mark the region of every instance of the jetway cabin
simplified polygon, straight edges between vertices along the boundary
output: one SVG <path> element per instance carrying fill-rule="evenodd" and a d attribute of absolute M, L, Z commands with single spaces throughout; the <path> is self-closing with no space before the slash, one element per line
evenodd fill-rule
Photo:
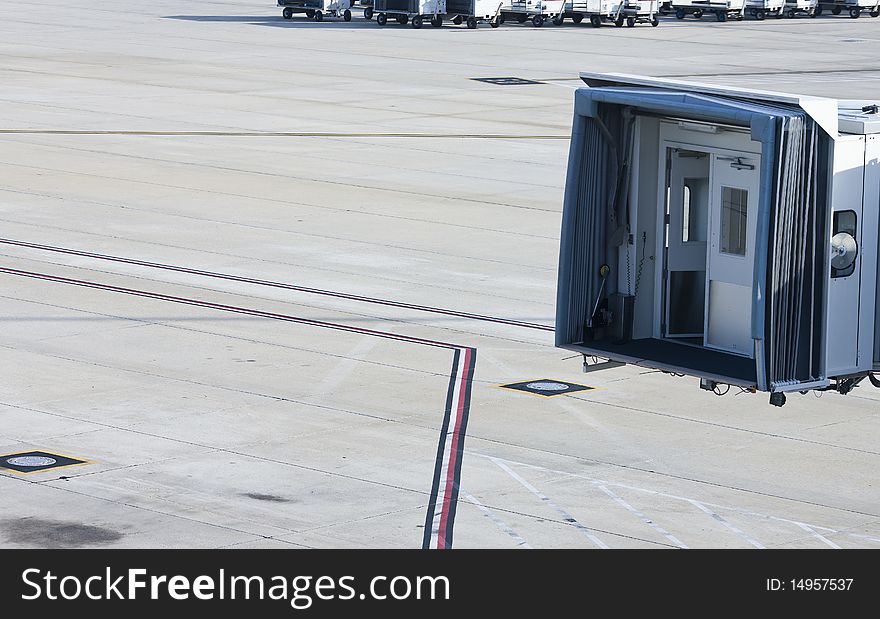
<path fill-rule="evenodd" d="M 835 389 L 845 394 L 866 377 L 880 387 L 872 372 L 880 367 L 880 307 L 877 302 L 880 181 L 880 110 L 873 102 L 850 102 L 620 75 L 581 74 L 588 87 L 577 90 L 563 215 L 557 305 L 556 345 L 589 356 L 700 377 L 704 389 L 728 385 L 771 392 L 771 403 L 782 405 L 787 391 Z"/>

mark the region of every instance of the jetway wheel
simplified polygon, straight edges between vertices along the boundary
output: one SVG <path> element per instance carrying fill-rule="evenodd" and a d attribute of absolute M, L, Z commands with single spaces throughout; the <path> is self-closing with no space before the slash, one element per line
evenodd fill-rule
<path fill-rule="evenodd" d="M 306 17 L 309 19 L 313 19 L 315 16 L 315 11 L 313 10 L 307 10 L 306 13 Z"/>
<path fill-rule="evenodd" d="M 685 10 L 682 8 L 677 8 L 675 11 L 675 17 L 680 20 L 683 20 L 686 16 Z"/>
<path fill-rule="evenodd" d="M 861 12 L 861 8 L 857 7 L 852 7 L 854 8 L 850 8 L 849 13 L 850 17 L 856 19 L 860 18 Z"/>
<path fill-rule="evenodd" d="M 694 18 L 699 19 L 701 19 L 703 15 L 703 11 L 702 9 L 698 9 L 693 12 L 693 14 Z"/>
<path fill-rule="evenodd" d="M 376 21 L 377 25 L 381 26 L 385 26 L 387 22 L 387 18 L 386 14 L 382 13 L 381 13 L 376 16 Z"/>
<path fill-rule="evenodd" d="M 573 23 L 578 24 L 579 24 L 583 21 L 584 17 L 582 14 L 577 14 L 573 15 L 571 19 L 572 19 Z"/>
<path fill-rule="evenodd" d="M 442 27 L 443 21 L 443 17 L 440 15 L 436 15 L 432 17 L 430 22 L 432 27 L 433 27 L 437 28 Z"/>
<path fill-rule="evenodd" d="M 352 18 L 352 15 L 350 10 L 346 9 L 343 13 L 343 18 L 345 22 L 350 22 Z"/>
<path fill-rule="evenodd" d="M 412 27 L 415 29 L 420 29 L 422 26 L 422 20 L 421 16 L 417 15 L 412 18 L 411 23 Z"/>
<path fill-rule="evenodd" d="M 636 25 L 636 21 L 635 17 L 628 17 L 626 20 L 626 24 L 628 28 L 632 28 Z"/>
<path fill-rule="evenodd" d="M 552 21 L 553 25 L 557 26 L 561 26 L 564 22 L 564 15 L 560 13 L 552 19 Z"/>
<path fill-rule="evenodd" d="M 541 15 L 534 15 L 531 20 L 532 23 L 534 27 L 539 27 L 543 26 L 544 22 L 544 17 Z"/>
<path fill-rule="evenodd" d="M 462 22 L 462 17 L 459 15 L 457 15 L 452 19 L 452 23 L 456 25 L 460 25 Z"/>
<path fill-rule="evenodd" d="M 316 12 L 315 10 L 314 18 L 316 22 L 320 22 L 323 21 L 323 12 L 319 10 L 317 10 Z"/>
<path fill-rule="evenodd" d="M 596 15 L 592 15 L 594 16 L 590 16 L 590 23 L 592 27 L 597 28 L 601 27 L 602 25 L 602 18 Z"/>
<path fill-rule="evenodd" d="M 282 14 L 283 18 L 288 20 L 292 19 L 293 13 L 292 9 L 288 7 L 284 8 Z"/>
<path fill-rule="evenodd" d="M 373 16 L 374 12 L 372 7 L 365 7 L 363 15 L 366 20 L 371 20 Z"/>
<path fill-rule="evenodd" d="M 477 21 L 475 17 L 471 16 L 467 18 L 466 25 L 468 29 L 476 29 L 477 27 Z"/>

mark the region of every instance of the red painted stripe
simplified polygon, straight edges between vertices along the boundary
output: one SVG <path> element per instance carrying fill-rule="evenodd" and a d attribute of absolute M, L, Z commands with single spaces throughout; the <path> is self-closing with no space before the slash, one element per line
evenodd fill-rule
<path fill-rule="evenodd" d="M 459 456 L 457 445 L 464 413 L 465 393 L 467 379 L 472 359 L 472 349 L 465 349 L 464 358 L 461 369 L 461 377 L 458 392 L 458 400 L 456 404 L 456 416 L 453 431 L 448 440 L 450 447 L 450 454 L 446 474 L 446 483 L 438 535 L 438 549 L 447 549 L 445 532 L 450 511 L 451 500 L 453 486 L 456 481 L 455 476 L 456 463 Z"/>

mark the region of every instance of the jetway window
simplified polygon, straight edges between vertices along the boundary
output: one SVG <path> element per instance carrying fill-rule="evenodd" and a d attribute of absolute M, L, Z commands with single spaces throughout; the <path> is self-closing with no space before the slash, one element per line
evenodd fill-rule
<path fill-rule="evenodd" d="M 708 178 L 685 178 L 683 186 L 682 234 L 681 238 L 682 243 L 697 242 L 706 242 L 708 207 Z"/>
<path fill-rule="evenodd" d="M 748 190 L 723 186 L 722 191 L 721 220 L 721 252 L 734 255 L 745 256 L 746 252 L 747 228 Z"/>

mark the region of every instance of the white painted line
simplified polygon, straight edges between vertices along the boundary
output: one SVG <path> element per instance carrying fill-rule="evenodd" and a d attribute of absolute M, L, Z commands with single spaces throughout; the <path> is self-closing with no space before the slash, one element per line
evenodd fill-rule
<path fill-rule="evenodd" d="M 808 525 L 800 522 L 796 522 L 795 524 L 804 530 L 810 533 L 811 535 L 832 548 L 837 549 L 841 549 L 841 547 L 816 531 Z"/>
<path fill-rule="evenodd" d="M 532 546 L 514 530 L 485 506 L 478 499 L 472 495 L 459 488 L 460 492 L 467 501 L 480 509 L 484 514 L 488 518 L 502 530 L 514 539 L 517 543 L 517 547 L 531 550 Z"/>
<path fill-rule="evenodd" d="M 687 549 L 688 547 L 677 538 L 651 519 L 646 516 L 641 512 L 605 486 L 600 483 L 595 482 L 598 488 L 602 491 L 618 504 L 622 506 L 651 527 L 667 539 L 680 548 Z"/>
<path fill-rule="evenodd" d="M 496 465 L 507 473 L 541 500 L 546 503 L 561 515 L 567 523 L 571 524 L 580 531 L 596 546 L 603 549 L 608 549 L 608 546 L 592 533 L 590 529 L 579 522 L 570 514 L 564 510 L 524 479 L 508 467 L 501 461 L 494 458 L 490 458 Z"/>
<path fill-rule="evenodd" d="M 731 524 L 718 514 L 701 503 L 695 500 L 689 499 L 687 501 L 705 513 L 709 515 L 714 519 L 719 522 L 734 533 L 756 548 L 761 549 L 766 548 L 761 543 L 749 537 L 742 531 Z"/>
<path fill-rule="evenodd" d="M 499 460 L 524 467 L 586 480 L 596 484 L 601 484 L 686 502 L 691 502 L 695 499 L 622 483 L 606 481 L 588 476 L 527 463 L 497 458 L 486 454 L 472 453 L 473 455 L 492 460 Z M 776 521 L 798 526 L 804 523 L 792 519 L 775 516 L 737 507 L 709 502 L 700 502 L 701 505 L 752 517 Z M 834 534 L 839 533 L 880 544 L 880 539 L 863 535 L 851 533 L 846 533 L 839 528 L 834 528 L 813 524 L 806 524 L 812 529 Z"/>

